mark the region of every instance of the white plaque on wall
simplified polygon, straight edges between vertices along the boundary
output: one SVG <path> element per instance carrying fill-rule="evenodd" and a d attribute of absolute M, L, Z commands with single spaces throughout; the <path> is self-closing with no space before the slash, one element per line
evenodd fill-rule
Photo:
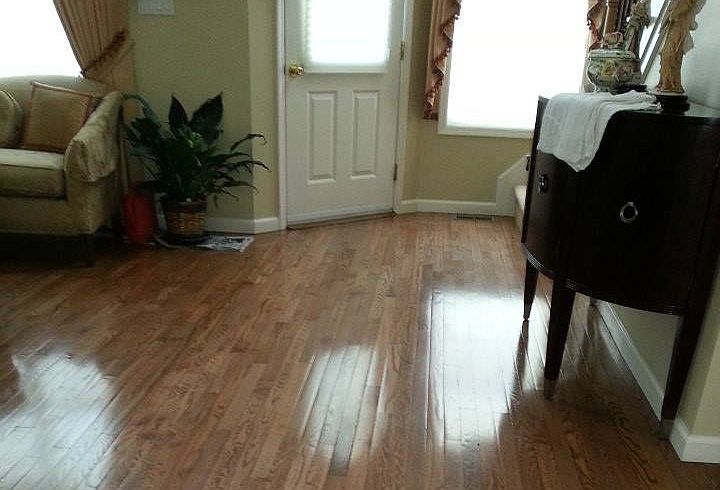
<path fill-rule="evenodd" d="M 175 15 L 174 0 L 138 0 L 138 13 L 142 15 Z"/>

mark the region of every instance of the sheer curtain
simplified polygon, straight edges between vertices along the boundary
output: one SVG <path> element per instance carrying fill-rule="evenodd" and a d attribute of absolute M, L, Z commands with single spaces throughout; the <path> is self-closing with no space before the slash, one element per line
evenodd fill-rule
<path fill-rule="evenodd" d="M 134 71 L 132 55 L 132 45 L 128 33 L 128 4 L 126 0 L 54 0 L 55 6 L 75 56 L 81 68 L 82 75 L 89 79 L 99 81 L 111 87 L 124 92 L 134 92 Z M 120 162 L 122 186 L 126 192 L 132 175 L 125 150 L 125 145 L 121 143 Z M 124 112 L 124 119 L 133 119 L 134 109 Z M 123 138 L 121 129 L 119 138 Z"/>
<path fill-rule="evenodd" d="M 53 4 L 52 0 L 23 0 L 2 2 L 2 14 L 0 18 L 0 44 L 3 48 L 0 57 L 0 77 L 27 75 L 80 75 L 80 69 Z"/>

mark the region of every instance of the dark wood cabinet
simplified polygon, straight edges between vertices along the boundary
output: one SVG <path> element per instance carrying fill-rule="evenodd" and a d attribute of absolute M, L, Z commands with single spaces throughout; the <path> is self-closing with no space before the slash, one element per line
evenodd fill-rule
<path fill-rule="evenodd" d="M 661 114 L 655 111 L 627 111 L 616 114 L 609 123 L 596 157 L 586 170 L 578 172 L 553 156 L 537 151 L 537 141 L 547 99 L 540 99 L 530 164 L 522 240 L 528 258 L 525 316 L 529 316 L 538 271 L 554 279 L 545 374 L 547 396 L 551 396 L 559 371 L 575 292 L 629 307 L 683 316 L 675 344 L 662 413 L 664 421 L 675 417 L 706 308 L 720 246 L 720 187 L 717 182 L 720 162 L 720 112 L 697 106 L 684 115 Z"/>

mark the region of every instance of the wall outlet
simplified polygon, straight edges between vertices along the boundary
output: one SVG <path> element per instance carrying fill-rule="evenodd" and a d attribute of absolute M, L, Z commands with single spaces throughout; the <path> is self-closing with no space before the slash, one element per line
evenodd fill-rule
<path fill-rule="evenodd" d="M 174 0 L 138 0 L 138 13 L 141 15 L 174 15 L 175 13 Z"/>

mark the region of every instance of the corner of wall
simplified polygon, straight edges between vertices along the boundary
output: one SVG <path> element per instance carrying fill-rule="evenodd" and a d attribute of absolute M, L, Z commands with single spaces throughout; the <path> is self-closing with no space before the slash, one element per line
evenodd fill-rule
<path fill-rule="evenodd" d="M 247 0 L 233 3 L 211 2 L 176 2 L 175 16 L 142 16 L 137 13 L 133 1 L 128 4 L 130 34 L 134 42 L 135 79 L 138 92 L 144 95 L 159 113 L 165 113 L 169 105 L 170 95 L 174 93 L 189 107 L 196 107 L 206 99 L 220 92 L 224 93 L 225 115 L 223 122 L 227 138 L 226 143 L 243 135 L 250 129 L 250 89 Z M 220 208 L 209 207 L 210 218 L 231 219 L 253 219 L 256 199 L 245 189 L 238 189 L 239 200 L 220 199 Z"/>
<path fill-rule="evenodd" d="M 596 305 L 619 351 L 649 403 L 655 415 L 659 420 L 664 394 L 664 390 L 655 375 L 641 355 L 622 321 L 611 304 L 599 300 Z M 688 415 L 682 408 L 674 422 L 670 437 L 670 442 L 681 460 L 687 462 L 720 463 L 720 436 L 708 436 L 690 432 L 686 419 Z"/>
<path fill-rule="evenodd" d="M 523 156 L 498 176 L 497 181 L 495 201 L 496 205 L 496 214 L 503 216 L 513 216 L 515 212 L 516 202 L 516 198 L 514 190 L 516 186 L 527 184 L 527 158 Z"/>
<path fill-rule="evenodd" d="M 278 154 L 279 148 L 277 124 L 278 115 L 276 82 L 277 78 L 277 11 L 276 2 L 267 0 L 248 0 L 247 13 L 249 34 L 248 49 L 249 91 L 250 105 L 250 132 L 264 134 L 265 142 L 257 140 L 252 142 L 252 153 L 255 158 L 265 163 L 271 170 L 257 169 L 253 178 L 257 191 L 253 193 L 253 218 L 256 223 L 266 223 L 259 228 L 267 229 L 267 223 L 274 222 L 275 229 L 279 229 L 279 206 L 278 183 L 279 161 Z"/>

